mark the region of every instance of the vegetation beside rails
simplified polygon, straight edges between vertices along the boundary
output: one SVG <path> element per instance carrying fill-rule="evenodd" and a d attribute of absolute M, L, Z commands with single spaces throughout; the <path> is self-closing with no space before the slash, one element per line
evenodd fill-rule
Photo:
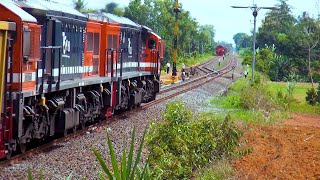
<path fill-rule="evenodd" d="M 202 113 L 197 115 L 193 115 L 190 109 L 186 108 L 181 101 L 168 102 L 163 113 L 163 121 L 151 124 L 146 135 L 144 134 L 140 143 L 139 148 L 134 156 L 134 150 L 135 134 L 133 129 L 129 153 L 123 150 L 121 160 L 117 162 L 115 153 L 110 137 L 107 138 L 113 173 L 108 167 L 105 161 L 97 150 L 93 148 L 93 152 L 96 156 L 101 166 L 102 170 L 97 177 L 100 179 L 114 179 L 118 180 L 133 179 L 185 179 L 205 177 L 217 179 L 221 179 L 228 176 L 233 172 L 231 167 L 225 162 L 231 157 L 245 153 L 245 151 L 237 151 L 237 145 L 242 133 L 228 115 L 227 117 L 220 118 L 211 113 Z M 146 163 L 140 167 L 140 161 L 141 153 L 144 141 L 146 142 L 149 153 Z M 208 167 L 212 168 L 210 164 L 217 161 L 216 167 L 218 170 L 213 172 L 205 169 Z M 30 169 L 28 172 L 28 179 L 33 179 Z M 43 179 L 42 173 L 40 171 L 40 179 Z M 67 179 L 71 179 L 70 175 Z"/>
<path fill-rule="evenodd" d="M 223 109 L 231 115 L 231 119 L 238 120 L 248 123 L 252 123 L 259 124 L 263 125 L 272 124 L 280 120 L 288 117 L 288 111 L 291 107 L 293 99 L 293 87 L 292 85 L 288 88 L 286 92 L 281 92 L 275 93 L 271 91 L 268 85 L 259 74 L 255 74 L 255 82 L 253 85 L 250 81 L 250 78 L 243 78 L 236 81 L 234 85 L 230 87 L 228 95 L 212 100 L 211 103 L 217 105 Z"/>
<path fill-rule="evenodd" d="M 296 83 L 294 86 L 293 99 L 290 106 L 289 110 L 290 112 L 294 112 L 312 114 L 320 114 L 320 106 L 315 104 L 313 105 L 309 104 L 306 100 L 307 92 L 311 90 L 312 88 L 312 84 L 310 83 Z M 288 88 L 288 83 L 280 82 L 268 82 L 268 85 L 272 93 L 286 92 Z M 320 86 L 318 86 L 319 90 Z"/>
<path fill-rule="evenodd" d="M 146 143 L 149 151 L 148 160 L 149 160 L 151 176 L 160 178 L 161 179 L 189 179 L 203 173 L 197 172 L 202 168 L 209 166 L 211 162 L 217 162 L 240 153 L 236 149 L 240 136 L 241 138 L 242 133 L 236 126 L 229 116 L 225 117 L 218 117 L 211 113 L 201 113 L 197 115 L 193 115 L 190 109 L 186 107 L 179 101 L 174 101 L 166 104 L 166 109 L 163 113 L 163 121 L 151 124 L 146 137 Z M 214 176 L 219 177 L 224 173 L 218 173 Z M 211 176 L 215 174 L 207 174 Z"/>

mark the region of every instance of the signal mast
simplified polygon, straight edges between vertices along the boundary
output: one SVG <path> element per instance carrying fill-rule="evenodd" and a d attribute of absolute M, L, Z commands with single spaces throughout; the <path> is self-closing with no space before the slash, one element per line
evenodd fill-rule
<path fill-rule="evenodd" d="M 255 49 L 256 49 L 255 45 L 256 41 L 256 18 L 258 14 L 258 11 L 262 9 L 277 10 L 279 9 L 275 7 L 259 7 L 255 4 L 252 5 L 254 6 L 230 6 L 233 8 L 247 8 L 252 10 L 253 12 L 254 22 L 253 39 L 253 46 L 252 51 L 253 51 L 252 55 L 253 53 L 252 64 L 252 82 L 254 82 L 254 77 L 255 63 L 255 59 L 256 53 Z"/>

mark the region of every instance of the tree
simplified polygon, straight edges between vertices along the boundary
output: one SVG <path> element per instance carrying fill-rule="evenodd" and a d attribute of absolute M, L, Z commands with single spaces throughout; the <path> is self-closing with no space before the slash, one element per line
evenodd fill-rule
<path fill-rule="evenodd" d="M 112 2 L 107 4 L 106 4 L 105 8 L 100 10 L 102 12 L 114 14 L 120 16 L 124 16 L 125 14 L 124 9 L 120 8 L 118 4 L 114 2 Z"/>
<path fill-rule="evenodd" d="M 128 7 L 125 8 L 125 14 L 124 16 L 140 24 L 142 24 L 148 26 L 148 27 L 153 29 L 153 24 L 152 20 L 156 19 L 154 18 L 156 17 L 151 16 L 153 9 L 153 8 L 151 5 L 151 0 L 145 0 L 143 4 L 141 0 L 134 0 L 129 3 Z"/>
<path fill-rule="evenodd" d="M 215 31 L 214 26 L 210 25 L 201 25 L 198 30 L 198 36 L 197 38 L 203 47 L 201 47 L 204 51 L 209 52 L 213 52 L 214 39 L 215 35 Z"/>
<path fill-rule="evenodd" d="M 251 47 L 252 43 L 252 37 L 248 35 L 245 33 L 238 33 L 234 35 L 233 38 L 234 41 L 236 45 L 236 49 L 239 50 L 243 48 Z"/>
<path fill-rule="evenodd" d="M 75 0 L 73 1 L 74 7 L 75 9 L 79 11 L 82 11 L 86 5 L 88 3 L 85 3 L 85 0 Z"/>
<path fill-rule="evenodd" d="M 290 36 L 289 35 L 296 22 L 296 20 L 292 14 L 291 9 L 287 3 L 286 4 L 287 0 L 278 0 L 280 4 L 276 4 L 277 9 L 279 10 L 272 10 L 268 12 L 265 18 L 262 23 L 262 25 L 259 29 L 259 31 L 257 34 L 257 46 L 261 48 L 263 48 L 266 44 L 269 45 L 275 44 L 277 48 L 277 53 L 280 53 L 285 55 L 289 55 L 293 53 L 292 49 L 291 47 L 286 45 L 288 45 L 290 40 Z"/>
<path fill-rule="evenodd" d="M 173 33 L 175 19 L 175 15 L 173 10 L 175 6 L 175 0 L 132 0 L 129 4 L 125 9 L 125 14 L 124 16 L 138 23 L 146 26 L 150 28 L 158 34 L 165 40 L 166 44 L 165 56 L 162 62 L 164 64 L 172 59 L 173 39 L 174 36 Z M 196 20 L 192 18 L 190 12 L 183 9 L 182 3 L 178 5 L 180 10 L 178 24 L 179 24 L 178 39 L 178 50 L 179 56 L 183 55 L 186 53 L 190 53 L 190 51 L 202 51 L 208 52 L 212 51 L 212 47 L 214 43 L 214 38 L 215 34 L 214 27 L 215 26 L 209 25 L 200 26 Z"/>
<path fill-rule="evenodd" d="M 317 45 L 319 41 L 320 35 L 320 28 L 318 24 L 315 19 L 310 18 L 307 12 L 304 12 L 302 16 L 301 18 L 300 16 L 299 22 L 297 25 L 297 26 L 300 31 L 300 37 L 299 42 L 302 47 L 307 50 L 308 68 L 307 66 L 309 76 L 312 84 L 312 87 L 314 87 L 313 73 L 312 70 L 311 64 L 312 52 Z"/>

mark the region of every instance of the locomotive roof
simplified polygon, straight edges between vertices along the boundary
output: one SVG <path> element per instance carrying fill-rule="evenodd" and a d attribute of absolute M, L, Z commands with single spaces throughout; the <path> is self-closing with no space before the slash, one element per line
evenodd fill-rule
<path fill-rule="evenodd" d="M 121 17 L 113 14 L 107 13 L 94 12 L 90 13 L 84 13 L 89 19 L 101 21 L 106 22 L 120 23 L 118 24 L 122 25 L 129 25 L 137 28 L 141 28 L 142 26 L 125 17 Z"/>
<path fill-rule="evenodd" d="M 36 12 L 40 13 L 44 13 L 51 14 L 55 15 L 57 12 L 61 13 L 65 13 L 76 16 L 84 18 L 87 18 L 84 15 L 72 7 L 68 5 L 61 4 L 56 2 L 39 0 L 25 0 L 19 1 L 15 0 L 16 3 L 23 8 L 34 9 L 39 10 L 41 10 Z"/>
<path fill-rule="evenodd" d="M 125 25 L 128 25 L 139 28 L 141 27 L 140 25 L 127 18 L 118 16 L 113 14 L 107 13 L 103 13 L 104 16 L 108 18 L 109 22 L 113 22 Z"/>
<path fill-rule="evenodd" d="M 37 22 L 36 18 L 31 15 L 20 8 L 12 1 L 8 0 L 1 0 L 0 3 L 2 5 L 14 13 L 21 18 L 22 21 L 27 22 L 35 22 L 35 23 Z"/>
<path fill-rule="evenodd" d="M 146 26 L 142 25 L 143 30 L 144 30 L 152 34 L 158 38 L 158 39 L 162 39 L 159 35 L 155 33 L 152 29 Z"/>
<path fill-rule="evenodd" d="M 86 12 L 82 14 L 86 15 L 88 19 L 95 20 L 99 21 L 108 22 L 108 21 L 107 17 L 102 14 L 104 13 L 94 12 L 90 12 L 88 13 Z"/>

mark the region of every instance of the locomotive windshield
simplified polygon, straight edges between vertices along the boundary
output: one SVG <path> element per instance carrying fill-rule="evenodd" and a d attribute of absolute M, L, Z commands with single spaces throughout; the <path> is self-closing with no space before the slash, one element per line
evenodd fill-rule
<path fill-rule="evenodd" d="M 154 39 L 150 39 L 148 42 L 148 48 L 151 49 L 156 49 L 156 41 Z"/>

